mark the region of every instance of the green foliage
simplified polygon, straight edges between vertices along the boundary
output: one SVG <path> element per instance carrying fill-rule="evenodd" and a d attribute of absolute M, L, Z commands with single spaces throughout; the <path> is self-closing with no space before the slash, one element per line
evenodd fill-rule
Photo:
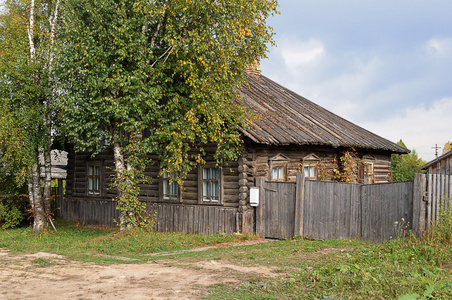
<path fill-rule="evenodd" d="M 428 231 L 424 234 L 423 239 L 424 243 L 434 246 L 435 245 L 443 244 L 452 245 L 452 206 L 449 204 L 448 206 L 444 206 L 439 209 L 438 216 L 438 221 L 430 227 Z M 438 253 L 440 258 L 441 254 L 442 253 Z"/>
<path fill-rule="evenodd" d="M 352 148 L 344 152 L 340 158 L 338 163 L 337 161 L 338 168 L 333 169 L 334 175 L 334 180 L 341 182 L 347 182 L 349 183 L 356 182 L 357 178 L 358 168 L 357 164 L 358 160 L 356 150 Z"/>
<path fill-rule="evenodd" d="M 227 161 L 236 160 L 240 152 L 241 138 L 239 128 L 245 126 L 246 115 L 243 107 L 235 104 L 239 89 L 245 82 L 244 68 L 250 63 L 265 56 L 272 34 L 265 21 L 276 9 L 276 0 L 235 0 L 229 1 L 207 0 L 200 1 L 178 0 L 173 1 L 161 0 L 155 1 L 69 0 L 64 3 L 62 21 L 59 28 L 58 81 L 61 94 L 58 106 L 62 131 L 76 146 L 76 150 L 90 151 L 95 154 L 111 145 L 119 147 L 119 156 L 125 157 L 125 165 L 132 166 L 134 178 L 148 161 L 134 159 L 150 153 L 157 154 L 161 170 L 176 174 L 180 181 L 196 164 L 204 162 L 204 145 L 214 143 L 218 146 L 214 157 L 221 166 Z M 140 209 L 137 197 L 137 187 L 131 187 L 140 179 L 133 179 L 121 169 L 117 169 L 116 185 L 119 189 L 119 203 L 124 217 L 131 216 Z"/>
<path fill-rule="evenodd" d="M 26 192 L 25 186 L 19 187 L 12 176 L 2 176 L 0 179 L 0 228 L 4 229 L 16 227 L 24 222 L 27 210 L 29 209 L 28 204 L 28 199 L 22 194 Z"/>
<path fill-rule="evenodd" d="M 391 181 L 396 182 L 406 181 L 410 181 L 414 180 L 415 174 L 419 172 L 418 168 L 427 163 L 420 158 L 419 159 L 416 150 L 412 150 L 412 152 L 408 154 L 391 154 L 391 172 L 392 176 Z M 397 144 L 406 148 L 406 146 L 401 139 Z"/>
<path fill-rule="evenodd" d="M 55 20 L 55 0 L 36 0 L 32 11 L 30 1 L 24 0 L 6 0 L 0 14 L 0 107 L 4 113 L 0 122 L 2 129 L 0 136 L 0 176 L 10 175 L 14 176 L 18 187 L 31 179 L 33 166 L 35 171 L 41 171 L 37 165 L 39 152 L 46 154 L 50 154 L 51 136 L 55 131 L 52 127 L 52 117 L 55 112 L 52 105 L 54 93 L 53 78 L 53 61 L 52 24 Z M 35 220 L 36 230 L 41 230 L 46 224 L 48 215 L 42 202 L 49 201 L 49 188 L 44 188 L 44 197 L 34 196 L 35 206 L 35 212 L 41 214 Z M 30 193 L 40 191 L 35 180 L 36 189 L 31 189 Z M 33 23 L 29 21 L 33 10 Z"/>

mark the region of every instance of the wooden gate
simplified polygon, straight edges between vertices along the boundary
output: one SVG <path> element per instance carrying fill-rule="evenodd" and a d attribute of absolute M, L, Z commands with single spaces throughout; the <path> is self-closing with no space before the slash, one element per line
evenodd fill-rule
<path fill-rule="evenodd" d="M 255 180 L 259 188 L 259 196 L 260 202 L 256 212 L 256 231 L 261 237 L 280 239 L 289 239 L 296 235 L 302 236 L 301 228 L 302 220 L 301 203 L 302 197 L 300 188 L 302 185 L 298 177 L 296 182 L 266 182 L 264 178 L 259 178 Z"/>
<path fill-rule="evenodd" d="M 259 205 L 256 209 L 256 232 L 259 236 L 268 238 L 287 239 L 297 236 L 306 236 L 316 239 L 361 239 L 376 242 L 381 242 L 396 237 L 399 233 L 396 225 L 400 222 L 411 225 L 413 221 L 413 215 L 421 215 L 421 211 L 414 212 L 413 202 L 414 186 L 413 182 L 385 183 L 366 185 L 333 182 L 305 181 L 304 176 L 299 174 L 296 182 L 268 182 L 261 178 L 256 178 L 256 184 L 259 188 Z"/>

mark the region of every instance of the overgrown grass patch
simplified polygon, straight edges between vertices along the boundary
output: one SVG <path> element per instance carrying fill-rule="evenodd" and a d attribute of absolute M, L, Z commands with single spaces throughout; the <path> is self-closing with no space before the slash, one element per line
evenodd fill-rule
<path fill-rule="evenodd" d="M 123 260 L 114 258 L 114 256 L 121 256 L 138 259 L 140 261 L 152 259 L 147 254 L 158 252 L 176 251 L 215 245 L 222 243 L 243 241 L 253 238 L 249 236 L 220 234 L 214 235 L 202 235 L 171 233 L 163 233 L 153 232 L 138 228 L 122 232 L 116 229 L 106 227 L 86 226 L 64 221 L 57 221 L 57 232 L 49 229 L 39 234 L 34 234 L 30 228 L 19 228 L 0 231 L 0 247 L 9 249 L 14 252 L 21 253 L 33 253 L 41 251 L 64 255 L 72 259 L 80 259 L 88 261 L 107 262 L 118 262 Z"/>
<path fill-rule="evenodd" d="M 448 253 L 442 262 L 438 261 L 429 246 L 422 242 L 416 240 L 408 241 L 405 245 L 399 240 L 374 245 L 360 242 L 337 241 L 319 242 L 298 240 L 272 243 L 264 246 L 252 246 L 264 248 L 258 262 L 273 266 L 285 266 L 286 271 L 280 278 L 253 278 L 238 285 L 216 285 L 212 287 L 210 299 L 396 299 L 401 296 L 407 294 L 422 296 L 429 291 L 435 291 L 427 299 L 452 299 L 452 290 L 449 286 L 452 282 L 452 266 L 445 266 L 445 263 L 451 261 L 452 249 L 449 245 L 440 245 L 443 253 Z M 251 262 L 244 258 L 240 262 L 246 264 Z M 293 248 L 293 254 L 288 252 L 289 248 Z M 329 247 L 322 248 L 322 245 L 329 245 Z"/>

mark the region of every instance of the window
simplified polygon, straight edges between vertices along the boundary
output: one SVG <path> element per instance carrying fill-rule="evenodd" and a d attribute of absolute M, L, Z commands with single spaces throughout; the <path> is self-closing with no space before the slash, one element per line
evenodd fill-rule
<path fill-rule="evenodd" d="M 162 183 L 162 200 L 178 201 L 179 197 L 178 188 L 178 183 L 174 181 L 172 183 L 170 179 L 176 177 L 171 172 L 171 177 L 170 175 L 169 177 L 167 172 L 163 172 Z"/>
<path fill-rule="evenodd" d="M 364 169 L 363 183 L 366 184 L 370 184 L 374 183 L 373 168 L 373 163 L 369 162 L 365 162 L 363 167 Z"/>
<path fill-rule="evenodd" d="M 219 168 L 215 167 L 211 167 L 207 166 L 201 168 L 200 184 L 201 192 L 200 203 L 212 203 L 217 204 L 221 202 L 221 172 Z"/>
<path fill-rule="evenodd" d="M 87 191 L 88 195 L 99 195 L 101 194 L 100 181 L 101 183 L 100 172 L 100 165 L 98 165 L 88 164 L 88 174 L 87 178 L 88 182 L 88 189 Z"/>
<path fill-rule="evenodd" d="M 364 155 L 361 161 L 360 166 L 359 175 L 359 179 L 360 183 L 365 184 L 371 184 L 375 182 L 374 175 L 374 166 L 375 158 L 373 155 L 367 154 L 368 155 Z"/>
<path fill-rule="evenodd" d="M 277 166 L 272 168 L 272 180 L 283 181 L 284 179 L 284 166 Z"/>
<path fill-rule="evenodd" d="M 312 153 L 303 158 L 303 168 L 305 179 L 308 179 L 313 180 L 317 179 L 316 172 L 317 167 L 319 163 L 319 157 Z"/>
<path fill-rule="evenodd" d="M 277 155 L 271 158 L 270 161 L 270 167 L 271 173 L 270 171 L 269 177 L 271 181 L 286 181 L 287 171 L 287 166 L 290 159 L 285 156 L 281 154 L 277 154 Z"/>
<path fill-rule="evenodd" d="M 305 179 L 314 179 L 316 178 L 315 171 L 315 166 L 313 165 L 304 165 L 304 173 Z"/>

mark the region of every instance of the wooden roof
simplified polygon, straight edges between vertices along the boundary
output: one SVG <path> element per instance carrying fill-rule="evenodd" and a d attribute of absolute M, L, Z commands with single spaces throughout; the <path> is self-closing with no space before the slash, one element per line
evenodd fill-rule
<path fill-rule="evenodd" d="M 238 101 L 259 117 L 255 120 L 250 122 L 250 127 L 242 132 L 253 141 L 260 144 L 275 145 L 325 145 L 335 147 L 351 147 L 389 151 L 396 153 L 409 153 L 409 150 L 360 127 L 344 119 L 262 75 L 258 76 L 247 75 L 248 81 L 241 90 L 242 99 Z"/>
<path fill-rule="evenodd" d="M 428 170 L 428 168 L 439 162 L 440 162 L 451 156 L 452 156 L 452 150 L 451 150 L 440 156 L 431 161 L 417 169 L 420 170 Z"/>

